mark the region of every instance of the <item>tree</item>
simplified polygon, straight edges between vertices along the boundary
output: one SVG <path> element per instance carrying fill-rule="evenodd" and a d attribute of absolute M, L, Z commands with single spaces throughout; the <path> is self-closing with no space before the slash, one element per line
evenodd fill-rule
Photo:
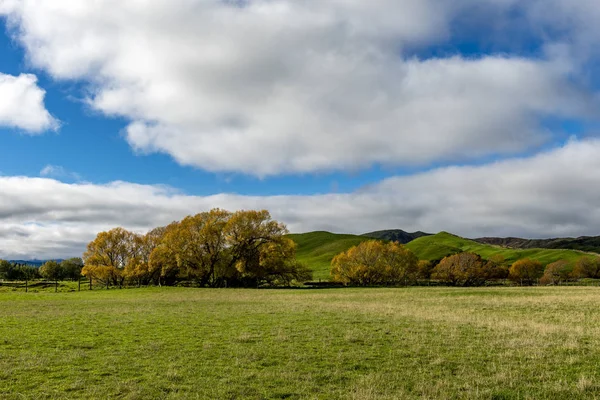
<path fill-rule="evenodd" d="M 384 285 L 411 284 L 415 282 L 418 270 L 418 259 L 415 254 L 405 247 L 397 243 L 392 242 L 388 243 L 374 240 L 364 242 L 336 256 L 332 261 L 331 275 L 334 281 L 360 286 Z"/>
<path fill-rule="evenodd" d="M 465 252 L 446 257 L 435 267 L 432 274 L 432 278 L 453 286 L 479 286 L 484 284 L 489 280 L 494 279 L 501 274 L 498 266 L 496 263 L 483 260 L 479 255 L 473 253 Z"/>
<path fill-rule="evenodd" d="M 600 279 L 600 257 L 581 257 L 576 263 L 573 270 L 573 276 L 576 278 L 581 279 L 585 278 Z"/>
<path fill-rule="evenodd" d="M 103 281 L 108 289 L 110 282 L 122 286 L 124 279 L 122 272 L 135 254 L 136 247 L 135 242 L 136 235 L 122 228 L 116 228 L 106 232 L 99 233 L 95 239 L 87 245 L 87 249 L 83 256 L 85 267 L 82 271 L 83 276 L 94 278 Z"/>
<path fill-rule="evenodd" d="M 9 262 L 5 260 L 0 260 L 0 279 L 9 280 L 10 278 L 11 271 L 13 267 L 13 265 Z"/>
<path fill-rule="evenodd" d="M 512 281 L 521 285 L 532 285 L 543 275 L 544 271 L 544 267 L 539 261 L 526 258 L 519 260 L 512 264 L 509 270 L 509 279 Z"/>
<path fill-rule="evenodd" d="M 167 256 L 175 257 L 180 274 L 196 281 L 201 285 L 215 287 L 221 286 L 227 275 L 226 268 L 233 270 L 230 259 L 231 251 L 227 243 L 225 228 L 231 215 L 230 212 L 218 209 L 213 210 L 185 218 L 166 232 L 164 238 L 165 245 L 159 252 L 163 259 Z"/>
<path fill-rule="evenodd" d="M 225 270 L 230 280 L 232 272 L 241 282 L 245 286 L 263 283 L 273 284 L 278 281 L 288 285 L 292 281 L 305 281 L 311 279 L 312 275 L 307 267 L 300 264 L 295 260 L 296 246 L 294 242 L 285 236 L 288 232 L 285 225 L 272 219 L 268 211 L 264 210 L 258 211 L 239 211 L 231 215 L 224 229 L 229 256 L 228 260 L 230 264 Z M 232 266 L 235 270 L 231 271 Z"/>
<path fill-rule="evenodd" d="M 179 222 L 174 222 L 165 227 L 157 228 L 161 233 L 160 240 L 156 241 L 156 245 L 150 254 L 148 264 L 150 277 L 158 276 L 156 283 L 161 284 L 161 280 L 167 284 L 173 284 L 180 275 L 180 271 L 177 259 L 178 246 L 178 240 L 176 240 L 176 232 L 179 228 Z"/>
<path fill-rule="evenodd" d="M 238 262 L 237 269 L 241 276 L 240 277 L 241 282 L 246 285 L 258 285 L 263 282 L 269 285 L 281 285 L 290 286 L 293 281 L 307 281 L 312 279 L 312 271 L 305 265 L 298 262 L 295 258 L 296 244 L 291 240 L 287 238 L 281 238 L 268 243 L 266 243 L 260 246 L 258 252 L 259 254 L 257 262 Z"/>
<path fill-rule="evenodd" d="M 431 275 L 436 265 L 434 262 L 427 260 L 420 260 L 418 263 L 418 269 L 417 278 L 429 281 L 431 279 Z"/>
<path fill-rule="evenodd" d="M 136 282 L 138 286 L 141 286 L 142 282 L 147 283 L 154 277 L 159 275 L 158 271 L 152 268 L 150 261 L 152 252 L 158 247 L 164 236 L 166 229 L 165 227 L 159 227 L 150 231 L 145 235 L 133 235 L 131 247 L 132 251 L 132 255 L 129 259 L 123 271 L 123 276 Z"/>
<path fill-rule="evenodd" d="M 50 280 L 55 282 L 55 291 L 57 291 L 58 283 L 59 280 L 63 279 L 64 272 L 59 263 L 55 261 L 48 261 L 40 267 L 40 273 L 43 278 Z"/>
<path fill-rule="evenodd" d="M 69 258 L 71 259 L 64 260 L 60 263 L 63 273 L 65 279 L 79 280 L 81 276 L 81 272 L 84 266 L 82 258 Z"/>
<path fill-rule="evenodd" d="M 571 269 L 568 261 L 564 260 L 559 260 L 546 266 L 544 273 L 541 279 L 540 278 L 540 283 L 544 285 L 555 285 L 568 280 L 571 274 Z"/>

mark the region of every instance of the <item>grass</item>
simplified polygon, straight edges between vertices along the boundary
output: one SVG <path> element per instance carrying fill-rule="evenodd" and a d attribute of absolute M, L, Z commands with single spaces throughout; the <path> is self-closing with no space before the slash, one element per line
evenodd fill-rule
<path fill-rule="evenodd" d="M 56 288 L 57 292 L 73 292 L 78 291 L 78 282 L 68 281 L 59 281 L 57 287 L 55 288 L 55 283 L 51 281 L 34 280 L 29 282 L 27 288 L 28 292 L 34 293 L 41 292 L 54 292 Z M 0 292 L 24 292 L 26 289 L 26 283 L 23 281 L 5 281 L 0 283 Z M 89 290 L 89 283 L 82 279 L 81 286 L 81 290 Z M 94 284 L 93 289 L 101 289 L 105 287 Z"/>
<path fill-rule="evenodd" d="M 307 264 L 313 271 L 313 279 L 318 280 L 328 280 L 330 277 L 331 261 L 336 255 L 345 251 L 352 247 L 357 245 L 364 241 L 373 240 L 372 238 L 360 236 L 343 234 L 335 234 L 327 232 L 313 232 L 302 234 L 292 234 L 288 236 L 297 243 L 297 256 L 298 260 Z"/>
<path fill-rule="evenodd" d="M 420 259 L 431 260 L 437 260 L 449 255 L 461 252 L 468 251 L 478 254 L 486 259 L 495 255 L 502 255 L 509 264 L 519 259 L 528 258 L 540 261 L 544 265 L 560 260 L 566 260 L 572 263 L 588 254 L 574 250 L 546 249 L 512 249 L 478 243 L 471 240 L 461 238 L 457 236 L 444 232 L 437 234 L 437 235 L 419 238 L 407 244 L 407 247 L 417 254 Z"/>
<path fill-rule="evenodd" d="M 428 399 L 449 398 L 513 399 L 600 398 L 600 371 L 597 366 L 600 355 L 600 290 L 596 288 L 494 288 L 462 289 L 440 288 L 293 290 L 205 290 L 178 288 L 148 288 L 70 293 L 0 292 L 0 399 L 114 398 L 119 399 L 177 398 L 260 399 Z"/>

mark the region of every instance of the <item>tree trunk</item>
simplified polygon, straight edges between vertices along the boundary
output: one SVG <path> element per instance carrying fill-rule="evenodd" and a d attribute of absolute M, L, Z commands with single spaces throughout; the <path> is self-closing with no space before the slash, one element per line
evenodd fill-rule
<path fill-rule="evenodd" d="M 90 274 L 89 283 L 89 290 L 92 290 L 92 278 Z"/>
<path fill-rule="evenodd" d="M 26 294 L 28 291 L 28 279 L 26 276 Z"/>

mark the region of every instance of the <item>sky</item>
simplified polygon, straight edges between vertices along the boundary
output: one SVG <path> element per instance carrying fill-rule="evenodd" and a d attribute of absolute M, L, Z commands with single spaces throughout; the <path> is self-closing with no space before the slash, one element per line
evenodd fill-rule
<path fill-rule="evenodd" d="M 433 232 L 448 231 L 465 237 L 514 236 L 533 238 L 600 235 L 600 47 L 600 3 L 596 0 L 161 0 L 0 0 L 0 259 L 43 259 L 79 256 L 98 232 L 120 226 L 140 232 L 216 207 L 230 210 L 267 209 L 293 233 L 320 230 L 357 234 L 384 229 Z"/>

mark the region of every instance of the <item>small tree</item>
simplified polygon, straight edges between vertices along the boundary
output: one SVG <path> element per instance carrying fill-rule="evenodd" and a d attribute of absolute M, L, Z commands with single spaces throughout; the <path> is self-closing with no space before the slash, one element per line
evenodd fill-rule
<path fill-rule="evenodd" d="M 43 278 L 50 280 L 55 282 L 55 292 L 57 291 L 58 281 L 62 279 L 64 275 L 61 266 L 58 262 L 54 261 L 48 261 L 40 267 L 40 273 Z"/>
<path fill-rule="evenodd" d="M 71 259 L 63 260 L 60 265 L 63 271 L 64 279 L 79 280 L 81 276 L 81 272 L 84 266 L 82 258 L 69 258 Z"/>
<path fill-rule="evenodd" d="M 571 274 L 571 269 L 568 261 L 564 260 L 559 260 L 547 265 L 544 274 L 540 280 L 540 283 L 544 285 L 555 285 L 560 283 L 560 282 L 568 280 Z"/>
<path fill-rule="evenodd" d="M 577 261 L 573 270 L 573 277 L 577 279 L 589 278 L 596 279 L 600 279 L 600 257 L 582 257 Z"/>
<path fill-rule="evenodd" d="M 509 279 L 512 281 L 521 285 L 532 285 L 543 275 L 544 271 L 544 266 L 538 261 L 527 258 L 519 260 L 512 264 L 509 270 Z"/>
<path fill-rule="evenodd" d="M 485 284 L 487 280 L 494 279 L 502 273 L 498 265 L 492 262 L 487 262 L 478 255 L 473 253 L 466 252 L 445 257 L 435 268 L 432 274 L 432 278 L 454 286 L 477 286 Z"/>
<path fill-rule="evenodd" d="M 418 270 L 418 257 L 408 249 L 397 243 L 385 243 L 378 241 L 366 241 L 337 256 L 332 260 L 331 274 L 334 281 L 360 286 L 383 285 L 414 284 Z"/>
<path fill-rule="evenodd" d="M 12 267 L 13 267 L 11 263 L 5 260 L 0 260 L 0 279 L 2 279 L 9 280 L 10 278 L 11 271 Z"/>

